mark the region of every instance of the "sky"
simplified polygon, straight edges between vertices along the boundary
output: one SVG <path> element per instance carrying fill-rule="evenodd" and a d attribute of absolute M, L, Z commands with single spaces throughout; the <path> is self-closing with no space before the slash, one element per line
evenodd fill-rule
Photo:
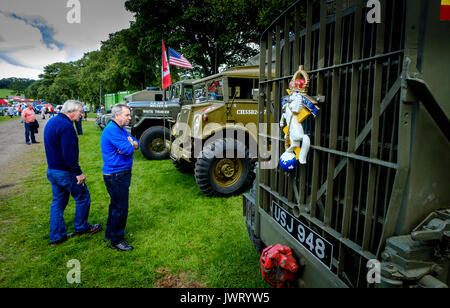
<path fill-rule="evenodd" d="M 47 65 L 57 62 L 67 62 L 79 60 L 87 52 L 100 49 L 101 41 L 107 40 L 110 34 L 130 27 L 130 21 L 134 20 L 133 14 L 127 11 L 124 6 L 125 0 L 0 0 L 0 79 L 11 77 L 38 79 L 38 75 L 43 73 L 43 68 Z"/>

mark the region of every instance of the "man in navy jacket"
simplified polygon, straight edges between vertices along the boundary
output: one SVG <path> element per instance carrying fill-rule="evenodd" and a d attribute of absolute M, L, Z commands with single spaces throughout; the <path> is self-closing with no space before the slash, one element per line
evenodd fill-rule
<path fill-rule="evenodd" d="M 130 136 L 124 127 L 128 125 L 131 119 L 130 110 L 128 106 L 124 104 L 117 104 L 112 109 L 112 119 L 104 129 L 101 136 L 101 150 L 104 163 L 103 170 L 104 182 L 111 199 L 109 207 L 109 211 L 105 236 L 105 241 L 111 240 L 110 248 L 122 251 L 128 251 L 134 248 L 124 240 L 125 229 L 128 213 L 129 188 L 131 180 L 131 173 L 133 161 L 133 152 L 139 148 L 139 144 L 137 140 Z"/>
<path fill-rule="evenodd" d="M 89 191 L 86 186 L 86 177 L 83 173 L 79 165 L 79 155 L 78 138 L 73 125 L 73 122 L 78 120 L 82 114 L 81 112 L 82 106 L 80 102 L 70 100 L 65 103 L 57 116 L 50 119 L 46 125 L 44 132 L 44 142 L 48 166 L 47 175 L 48 180 L 51 182 L 53 199 L 50 210 L 50 237 L 51 245 L 55 245 L 65 241 L 72 235 L 79 235 L 87 233 L 94 234 L 102 229 L 101 224 L 91 225 L 87 222 L 88 218 L 91 200 Z M 66 236 L 66 227 L 63 217 L 64 211 L 68 203 L 71 194 L 76 203 L 76 208 L 74 224 L 75 232 Z"/>

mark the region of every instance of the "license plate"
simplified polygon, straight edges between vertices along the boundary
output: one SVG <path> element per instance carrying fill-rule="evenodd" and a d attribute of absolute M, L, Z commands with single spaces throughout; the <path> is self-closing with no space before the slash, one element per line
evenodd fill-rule
<path fill-rule="evenodd" d="M 307 250 L 319 261 L 330 270 L 332 266 L 333 246 L 332 244 L 305 225 L 284 209 L 273 200 L 272 218 L 301 245 Z"/>

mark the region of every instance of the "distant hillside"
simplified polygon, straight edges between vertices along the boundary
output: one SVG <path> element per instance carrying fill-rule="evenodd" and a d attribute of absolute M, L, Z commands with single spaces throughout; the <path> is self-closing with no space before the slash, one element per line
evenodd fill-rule
<path fill-rule="evenodd" d="M 10 89 L 0 89 L 0 98 L 7 98 L 8 96 L 15 95 L 15 91 Z"/>

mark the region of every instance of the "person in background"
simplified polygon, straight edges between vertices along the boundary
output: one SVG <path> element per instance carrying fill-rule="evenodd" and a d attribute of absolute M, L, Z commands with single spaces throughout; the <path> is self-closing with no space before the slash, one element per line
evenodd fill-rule
<path fill-rule="evenodd" d="M 86 106 L 88 105 L 84 105 L 83 107 L 84 117 L 86 121 L 87 119 L 87 114 L 89 110 L 90 109 Z"/>
<path fill-rule="evenodd" d="M 131 175 L 133 160 L 133 153 L 139 148 L 139 144 L 137 140 L 130 136 L 124 127 L 129 124 L 131 119 L 130 110 L 128 106 L 124 104 L 117 104 L 112 109 L 112 119 L 105 128 L 101 136 L 101 150 L 104 163 L 103 168 L 103 174 L 105 185 L 110 196 L 110 201 L 106 232 L 105 233 L 105 241 L 111 240 L 110 248 L 122 251 L 128 251 L 134 248 L 125 241 L 124 237 L 129 205 L 129 188 L 131 181 Z"/>
<path fill-rule="evenodd" d="M 8 108 L 8 113 L 11 119 L 12 117 L 13 119 L 14 113 L 14 107 L 12 106 Z"/>
<path fill-rule="evenodd" d="M 34 127 L 35 123 L 35 114 L 33 108 L 33 104 L 29 103 L 28 105 L 27 103 L 27 107 L 22 113 L 22 119 L 24 123 L 25 129 L 25 140 L 27 145 L 29 145 L 32 143 L 40 143 L 36 141 L 34 131 L 35 131 Z M 30 136 L 31 138 L 31 143 L 30 140 Z"/>
<path fill-rule="evenodd" d="M 83 135 L 82 124 L 82 118 L 83 118 L 81 115 L 80 119 L 75 121 L 76 130 L 78 135 Z"/>
<path fill-rule="evenodd" d="M 42 119 L 45 119 L 45 116 L 47 108 L 46 107 L 42 107 L 41 109 L 41 113 Z"/>
<path fill-rule="evenodd" d="M 82 105 L 77 101 L 66 101 L 62 108 L 61 113 L 49 120 L 44 130 L 44 143 L 48 167 L 47 172 L 47 177 L 52 186 L 52 195 L 53 199 L 50 208 L 50 244 L 54 246 L 65 241 L 70 237 L 85 234 L 94 234 L 102 230 L 102 224 L 89 225 L 88 218 L 91 201 L 90 193 L 86 185 L 86 177 L 82 171 L 79 162 L 79 150 L 78 139 L 72 122 L 80 120 L 82 113 Z M 75 211 L 74 227 L 75 232 L 67 235 L 65 222 L 63 217 L 65 209 L 68 203 L 70 195 L 74 198 L 76 206 Z"/>

